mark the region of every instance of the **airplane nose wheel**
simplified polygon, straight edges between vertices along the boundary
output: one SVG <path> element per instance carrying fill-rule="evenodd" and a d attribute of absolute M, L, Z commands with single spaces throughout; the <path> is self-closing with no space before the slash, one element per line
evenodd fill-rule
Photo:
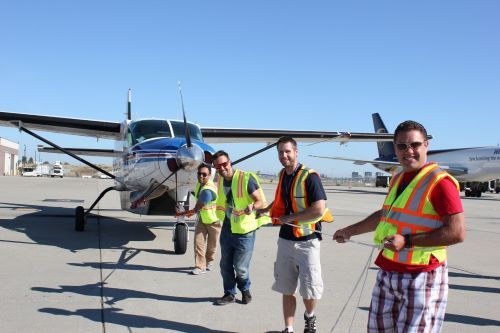
<path fill-rule="evenodd" d="M 78 206 L 75 210 L 75 230 L 78 231 L 84 231 L 85 223 L 85 211 L 83 207 L 82 206 Z"/>
<path fill-rule="evenodd" d="M 177 222 L 174 228 L 174 232 L 173 237 L 175 254 L 183 254 L 186 252 L 188 239 L 188 232 L 189 228 L 187 224 L 183 222 Z"/>

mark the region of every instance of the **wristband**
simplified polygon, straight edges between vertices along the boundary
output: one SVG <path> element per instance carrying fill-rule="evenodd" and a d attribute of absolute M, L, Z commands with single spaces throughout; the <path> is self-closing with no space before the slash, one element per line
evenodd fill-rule
<path fill-rule="evenodd" d="M 410 234 L 405 234 L 404 237 L 405 245 L 404 243 L 404 248 L 412 248 L 413 246 L 413 245 L 410 239 Z"/>

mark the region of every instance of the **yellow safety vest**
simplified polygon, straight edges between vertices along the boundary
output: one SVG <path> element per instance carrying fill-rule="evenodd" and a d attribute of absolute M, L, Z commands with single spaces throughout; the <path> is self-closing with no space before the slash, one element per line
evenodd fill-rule
<path fill-rule="evenodd" d="M 264 224 L 270 223 L 271 219 L 267 214 L 257 219 L 255 209 L 251 214 L 247 215 L 245 213 L 245 209 L 254 202 L 247 190 L 250 177 L 252 175 L 259 186 L 260 195 L 265 204 L 265 196 L 258 178 L 254 173 L 235 170 L 232 178 L 231 189 L 233 200 L 233 207 L 230 219 L 232 233 L 237 234 L 245 234 L 254 230 L 255 230 Z M 227 204 L 227 198 L 223 186 L 224 178 L 219 176 L 217 207 L 216 213 L 219 220 L 224 221 Z"/>
<path fill-rule="evenodd" d="M 310 174 L 317 173 L 313 170 L 302 165 L 295 175 L 292 181 L 291 186 L 290 200 L 292 204 L 292 212 L 295 213 L 303 211 L 310 206 L 308 202 L 306 184 L 306 180 Z M 301 237 L 310 235 L 315 232 L 316 223 L 320 221 L 328 222 L 332 222 L 334 219 L 327 207 L 322 217 L 307 220 L 297 221 L 293 221 L 294 224 L 302 227 L 294 227 L 293 232 L 295 237 Z M 281 193 L 282 185 L 285 173 L 285 169 L 282 169 L 279 176 L 279 182 L 276 189 L 275 200 L 271 212 L 271 216 L 274 218 L 278 218 L 286 213 L 285 203 L 283 201 L 283 197 Z"/>
<path fill-rule="evenodd" d="M 376 229 L 374 239 L 375 244 L 382 244 L 384 238 L 391 235 L 398 234 L 414 234 L 430 231 L 442 227 L 442 220 L 435 210 L 430 200 L 432 191 L 437 183 L 441 180 L 446 177 L 450 178 L 455 184 L 459 190 L 458 182 L 450 175 L 444 171 L 434 162 L 423 167 L 398 197 L 397 193 L 402 177 L 402 172 L 393 177 L 382 210 L 382 215 L 379 223 Z M 432 254 L 440 263 L 447 259 L 447 251 L 445 246 L 427 247 L 423 249 L 416 246 L 410 249 L 405 248 L 399 252 L 395 252 L 387 249 L 383 250 L 382 255 L 388 259 L 396 262 L 413 265 L 427 265 Z"/>
<path fill-rule="evenodd" d="M 203 206 L 199 212 L 200 220 L 201 218 L 202 223 L 207 224 L 211 224 L 219 220 L 216 213 L 217 189 L 215 185 L 212 180 L 208 180 L 206 184 L 202 186 L 199 182 L 196 184 L 195 193 L 195 197 L 198 201 L 199 193 L 202 191 L 207 189 L 213 192 L 216 198 L 214 199 Z"/>

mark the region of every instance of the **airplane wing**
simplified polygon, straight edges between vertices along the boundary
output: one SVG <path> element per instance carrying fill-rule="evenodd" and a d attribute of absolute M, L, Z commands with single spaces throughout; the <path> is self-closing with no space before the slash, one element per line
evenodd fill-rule
<path fill-rule="evenodd" d="M 393 141 L 393 135 L 385 133 L 362 133 L 334 131 L 318 131 L 296 130 L 255 129 L 235 128 L 225 128 L 201 127 L 201 129 L 205 142 L 210 143 L 255 143 L 259 142 L 272 143 L 282 136 L 292 136 L 296 141 L 305 142 L 344 142 L 355 141 L 362 142 L 389 141 Z"/>
<path fill-rule="evenodd" d="M 353 164 L 360 165 L 369 164 L 373 164 L 389 166 L 398 166 L 401 164 L 398 162 L 387 161 L 377 160 L 367 160 L 353 159 L 341 157 L 320 156 L 316 155 L 309 155 L 309 156 L 318 158 L 331 159 L 338 160 L 351 161 L 355 163 Z"/>
<path fill-rule="evenodd" d="M 115 140 L 120 139 L 120 132 L 121 122 L 115 122 L 83 119 L 62 117 L 38 115 L 6 112 L 0 111 L 0 125 L 18 127 L 21 125 L 32 130 L 39 130 L 60 133 L 87 136 Z"/>
<path fill-rule="evenodd" d="M 341 142 L 358 141 L 362 142 L 385 141 L 392 141 L 393 137 L 392 134 L 382 133 L 362 133 L 339 131 L 323 131 L 289 130 L 259 129 L 231 128 L 200 127 L 206 143 L 256 143 L 260 142 L 269 143 L 275 142 L 280 137 L 286 135 L 291 136 L 298 141 L 303 142 Z M 21 125 L 32 130 L 39 130 L 60 133 L 87 136 L 115 140 L 120 139 L 120 132 L 121 122 L 115 122 L 64 117 L 48 116 L 8 112 L 0 111 L 0 125 L 18 127 Z"/>
<path fill-rule="evenodd" d="M 441 163 L 436 161 L 433 162 L 435 162 L 444 170 L 448 172 L 450 175 L 455 176 L 459 176 L 463 175 L 468 174 L 468 169 L 464 167 L 458 166 L 449 165 L 445 163 Z"/>

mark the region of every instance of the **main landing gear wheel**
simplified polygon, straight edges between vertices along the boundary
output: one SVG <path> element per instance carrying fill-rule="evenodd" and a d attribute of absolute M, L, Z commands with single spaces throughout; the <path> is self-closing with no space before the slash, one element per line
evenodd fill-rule
<path fill-rule="evenodd" d="M 75 230 L 78 231 L 84 231 L 85 223 L 85 212 L 83 207 L 82 206 L 78 206 L 75 210 Z"/>
<path fill-rule="evenodd" d="M 183 254 L 185 253 L 187 248 L 188 234 L 188 228 L 187 224 L 183 223 L 178 223 L 175 225 L 174 234 L 174 249 L 176 254 Z"/>

